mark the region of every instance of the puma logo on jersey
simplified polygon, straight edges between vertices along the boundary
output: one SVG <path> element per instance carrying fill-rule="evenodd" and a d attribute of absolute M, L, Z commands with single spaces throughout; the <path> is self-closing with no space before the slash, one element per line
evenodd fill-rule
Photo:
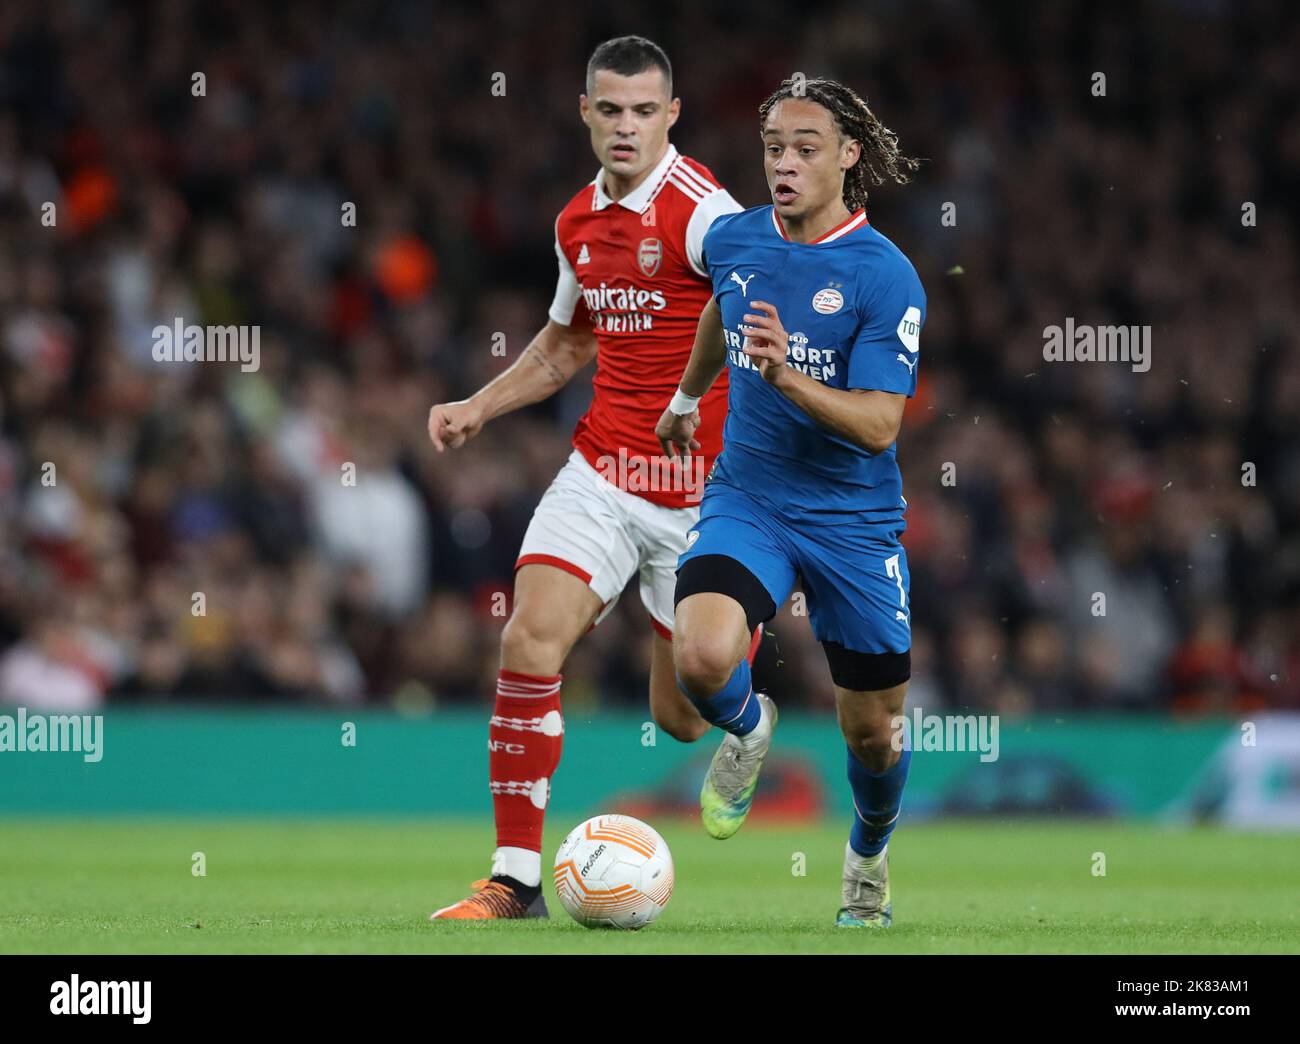
<path fill-rule="evenodd" d="M 747 285 L 754 277 L 753 273 L 746 279 L 742 279 L 737 272 L 731 272 L 730 279 L 740 285 L 743 293 L 747 295 Z"/>
<path fill-rule="evenodd" d="M 590 263 L 590 256 L 587 244 L 583 243 L 580 248 L 577 259 L 576 264 L 580 265 Z"/>
<path fill-rule="evenodd" d="M 907 365 L 910 373 L 914 372 L 915 366 L 918 360 L 910 360 L 900 352 L 896 356 L 897 359 Z"/>

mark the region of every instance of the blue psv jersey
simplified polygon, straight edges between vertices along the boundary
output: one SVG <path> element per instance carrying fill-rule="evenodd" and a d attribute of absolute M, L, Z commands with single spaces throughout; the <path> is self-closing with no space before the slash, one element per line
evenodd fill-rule
<path fill-rule="evenodd" d="M 787 365 L 833 388 L 879 390 L 913 396 L 916 387 L 920 332 L 927 302 L 917 273 L 904 254 L 888 239 L 869 225 L 862 210 L 812 243 L 789 242 L 771 205 L 717 218 L 703 240 L 703 250 L 722 318 L 730 380 L 729 409 L 724 431 L 724 451 L 717 464 L 714 478 L 750 492 L 790 520 L 828 523 L 901 521 L 905 505 L 894 445 L 874 455 L 824 428 L 763 379 L 756 364 L 743 350 L 747 301 L 762 300 L 775 306 L 789 338 Z"/>

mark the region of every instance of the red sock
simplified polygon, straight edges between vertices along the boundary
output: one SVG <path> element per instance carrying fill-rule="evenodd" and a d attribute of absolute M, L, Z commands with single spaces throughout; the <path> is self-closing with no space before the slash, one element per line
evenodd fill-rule
<path fill-rule="evenodd" d="M 493 796 L 498 848 L 510 846 L 540 852 L 545 809 L 550 795 L 551 779 L 560 759 L 563 741 L 563 720 L 560 713 L 561 675 L 546 677 L 501 670 L 498 680 L 494 713 L 490 723 L 489 742 L 490 788 Z"/>

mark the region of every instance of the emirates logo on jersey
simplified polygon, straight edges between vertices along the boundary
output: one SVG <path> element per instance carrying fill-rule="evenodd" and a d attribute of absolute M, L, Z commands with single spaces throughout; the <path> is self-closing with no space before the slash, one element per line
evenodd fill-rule
<path fill-rule="evenodd" d="M 661 291 L 640 289 L 634 286 L 626 287 L 611 287 L 603 282 L 597 287 L 582 287 L 582 295 L 592 317 L 596 331 L 611 333 L 629 333 L 653 330 L 653 311 L 661 311 L 667 308 L 667 299 Z"/>
<path fill-rule="evenodd" d="M 653 277 L 659 269 L 662 261 L 663 253 L 662 242 L 658 239 L 647 238 L 640 242 L 637 253 L 638 261 L 641 271 L 648 277 Z"/>

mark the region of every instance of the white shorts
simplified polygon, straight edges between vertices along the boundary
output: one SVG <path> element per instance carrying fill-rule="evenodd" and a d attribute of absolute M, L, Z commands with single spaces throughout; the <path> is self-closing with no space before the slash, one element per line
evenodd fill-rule
<path fill-rule="evenodd" d="M 533 562 L 555 566 L 583 579 L 604 603 L 596 622 L 607 616 L 633 574 L 638 574 L 641 597 L 656 632 L 671 640 L 677 559 L 685 547 L 688 530 L 699 520 L 699 505 L 677 508 L 658 505 L 615 486 L 600 475 L 575 448 L 540 501 L 524 537 L 516 568 Z"/>

